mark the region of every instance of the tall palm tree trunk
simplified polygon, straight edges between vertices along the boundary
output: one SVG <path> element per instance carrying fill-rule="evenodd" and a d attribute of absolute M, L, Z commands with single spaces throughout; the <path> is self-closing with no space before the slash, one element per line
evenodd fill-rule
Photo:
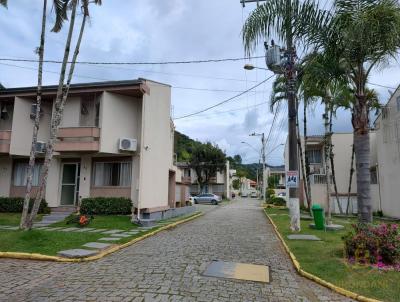
<path fill-rule="evenodd" d="M 332 176 L 333 185 L 334 185 L 335 196 L 338 207 L 340 214 L 343 214 L 343 210 L 339 200 L 336 179 L 335 171 L 334 158 L 333 148 L 332 141 L 332 137 L 333 131 L 332 133 L 333 117 L 333 111 L 332 106 L 330 106 L 329 119 L 329 134 L 330 156 L 330 160 Z"/>
<path fill-rule="evenodd" d="M 310 179 L 310 165 L 308 156 L 306 148 L 307 148 L 308 139 L 307 122 L 307 104 L 308 104 L 307 100 L 304 100 L 303 116 L 304 116 L 303 122 L 304 142 L 304 148 L 305 168 L 306 178 L 308 197 L 308 209 L 312 216 L 311 206 L 312 208 L 312 195 Z"/>
<path fill-rule="evenodd" d="M 363 80 L 364 76 L 364 70 L 361 64 L 358 69 L 359 73 L 358 78 L 359 80 L 357 84 L 357 92 L 355 96 L 355 101 L 354 112 L 352 118 L 352 122 L 354 130 L 354 141 L 356 166 L 357 186 L 357 204 L 359 221 L 363 223 L 371 223 L 373 219 L 372 214 L 372 204 L 370 192 L 370 147 L 368 105 L 364 90 L 365 84 Z"/>
<path fill-rule="evenodd" d="M 301 173 L 303 177 L 304 182 L 304 191 L 306 196 L 307 206 L 309 205 L 309 201 L 310 199 L 308 195 L 308 188 L 307 183 L 305 180 L 306 177 L 304 160 L 303 159 L 303 150 L 301 142 L 301 138 L 300 134 L 299 123 L 298 114 L 296 117 L 296 122 L 297 140 L 299 152 L 300 161 L 301 169 Z M 298 101 L 297 103 L 297 110 L 298 108 Z"/>
<path fill-rule="evenodd" d="M 351 162 L 350 169 L 349 183 L 348 190 L 348 196 L 347 200 L 346 215 L 350 214 L 349 213 L 350 201 L 350 196 L 352 185 L 352 181 L 353 175 L 355 170 L 354 169 L 355 148 L 354 145 L 353 143 L 352 148 Z"/>
<path fill-rule="evenodd" d="M 29 206 L 31 195 L 33 176 L 33 171 L 35 163 L 36 152 L 35 152 L 39 128 L 40 120 L 40 115 L 42 95 L 42 88 L 43 66 L 44 52 L 45 38 L 46 22 L 47 0 L 43 0 L 42 25 L 41 32 L 40 45 L 38 51 L 39 56 L 38 79 L 37 93 L 36 100 L 36 109 L 33 130 L 32 140 L 29 163 L 27 171 L 27 179 L 25 195 L 22 214 L 21 216 L 20 227 L 21 229 L 25 229 L 27 226 L 27 218 L 29 210 Z"/>
<path fill-rule="evenodd" d="M 72 10 L 70 20 L 70 24 L 65 48 L 63 61 L 62 63 L 58 87 L 55 104 L 55 112 L 52 117 L 50 138 L 47 143 L 45 160 L 42 168 L 40 180 L 40 186 L 39 191 L 37 195 L 27 224 L 27 228 L 31 228 L 38 211 L 40 203 L 44 196 L 45 189 L 47 184 L 48 173 L 53 155 L 54 144 L 57 136 L 58 126 L 60 124 L 58 111 L 62 102 L 63 97 L 64 93 L 64 83 L 67 66 L 72 38 L 73 31 L 75 23 L 76 12 L 77 6 L 77 0 L 73 0 L 72 5 Z"/>
<path fill-rule="evenodd" d="M 331 191 L 330 170 L 330 166 L 329 155 L 331 151 L 330 149 L 330 145 L 329 140 L 330 142 L 329 125 L 329 110 L 328 106 L 329 102 L 327 97 L 324 101 L 325 106 L 324 119 L 325 130 L 324 149 L 324 154 L 326 181 L 326 187 L 327 209 L 327 221 L 328 225 L 332 223 L 331 212 Z"/>

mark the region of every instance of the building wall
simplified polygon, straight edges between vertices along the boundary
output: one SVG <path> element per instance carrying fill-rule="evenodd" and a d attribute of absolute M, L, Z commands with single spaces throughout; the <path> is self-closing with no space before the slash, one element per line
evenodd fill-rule
<path fill-rule="evenodd" d="M 63 118 L 61 122 L 60 127 L 78 127 L 80 126 L 81 104 L 81 98 L 79 97 L 69 97 L 65 105 L 64 109 Z"/>
<path fill-rule="evenodd" d="M 12 160 L 9 156 L 0 157 L 0 197 L 5 197 L 9 196 L 12 179 Z"/>
<path fill-rule="evenodd" d="M 171 88 L 168 86 L 149 81 L 146 82 L 150 89 L 150 94 L 143 95 L 142 118 L 142 142 L 140 148 L 140 169 L 139 198 L 140 208 L 147 208 L 168 207 L 168 202 L 169 169 L 172 169 L 173 151 L 173 133 L 171 130 L 170 109 L 171 111 Z"/>
<path fill-rule="evenodd" d="M 14 115 L 12 124 L 12 128 L 10 150 L 10 154 L 15 155 L 29 156 L 31 147 L 32 138 L 33 120 L 30 119 L 31 107 L 33 101 L 30 99 L 16 97 L 14 105 Z M 42 141 L 46 142 L 50 136 L 50 124 L 52 112 L 51 105 L 44 102 L 42 106 L 43 114 L 40 121 L 40 126 L 38 134 L 38 141 Z"/>
<path fill-rule="evenodd" d="M 60 205 L 60 201 L 61 187 L 60 185 L 61 181 L 61 159 L 57 157 L 53 157 L 52 162 L 50 166 L 46 189 L 45 198 L 48 203 L 50 207 L 56 207 Z"/>
<path fill-rule="evenodd" d="M 343 208 L 346 208 L 348 199 L 343 196 L 347 196 L 349 183 L 351 161 L 353 140 L 353 133 L 334 133 L 332 136 L 333 151 L 334 155 L 335 173 L 338 192 L 340 202 Z M 327 189 L 326 184 L 311 184 L 311 194 L 313 203 L 319 203 L 327 210 Z M 371 185 L 371 195 L 374 211 L 377 211 L 379 207 L 379 190 L 377 185 Z M 376 134 L 372 131 L 370 135 L 371 167 L 376 160 Z M 356 198 L 357 190 L 357 182 L 356 172 L 354 172 L 352 182 L 351 190 L 350 194 Z M 338 212 L 336 197 L 331 195 L 331 208 Z M 285 155 L 285 169 L 288 169 L 287 145 L 286 144 Z M 331 194 L 335 193 L 333 183 L 331 181 Z M 304 140 L 302 137 L 302 142 L 304 146 Z M 286 191 L 288 197 L 288 188 Z M 300 172 L 300 176 L 302 180 L 302 176 Z M 355 161 L 354 163 L 354 169 L 355 167 Z M 324 157 L 323 151 L 322 156 Z"/>
<path fill-rule="evenodd" d="M 376 123 L 377 133 L 377 137 L 376 141 L 377 149 L 378 166 L 381 198 L 381 205 L 383 213 L 388 216 L 400 218 L 400 163 L 400 112 L 397 107 L 397 98 L 400 97 L 400 90 L 398 88 L 388 103 L 384 120 L 381 114 Z"/>
<path fill-rule="evenodd" d="M 119 154 L 120 152 L 118 149 L 119 138 L 126 138 L 137 139 L 139 144 L 140 135 L 139 135 L 141 127 L 141 102 L 139 99 L 108 92 L 104 92 L 101 98 L 100 105 L 100 126 L 101 130 L 100 145 L 100 152 L 106 153 Z"/>

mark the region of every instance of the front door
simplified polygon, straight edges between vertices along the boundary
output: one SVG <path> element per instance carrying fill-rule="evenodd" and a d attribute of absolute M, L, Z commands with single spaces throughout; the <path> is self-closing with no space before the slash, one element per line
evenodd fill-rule
<path fill-rule="evenodd" d="M 61 194 L 61 205 L 69 205 L 74 206 L 77 202 L 79 194 L 79 185 L 80 163 L 63 163 L 62 166 Z"/>

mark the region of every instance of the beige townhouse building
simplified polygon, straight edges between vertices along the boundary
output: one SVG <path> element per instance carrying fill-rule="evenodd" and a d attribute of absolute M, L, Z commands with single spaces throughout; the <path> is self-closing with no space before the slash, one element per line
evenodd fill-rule
<path fill-rule="evenodd" d="M 350 171 L 352 154 L 353 138 L 353 133 L 332 133 L 332 139 L 333 151 L 334 155 L 335 175 L 338 193 L 339 203 L 344 211 L 349 206 L 349 213 L 357 214 L 357 176 L 355 171 L 352 178 L 349 204 L 348 203 L 348 191 L 350 179 Z M 300 138 L 304 149 L 307 153 L 310 166 L 310 182 L 312 202 L 320 204 L 327 210 L 328 201 L 327 186 L 327 177 L 325 165 L 325 143 L 323 135 L 308 136 L 306 147 L 304 144 L 304 137 Z M 374 131 L 370 131 L 370 141 L 371 159 L 370 163 L 371 173 L 371 196 L 373 204 L 373 211 L 379 210 L 380 199 L 378 178 L 377 177 L 377 156 L 376 139 L 377 135 Z M 331 191 L 330 200 L 332 212 L 336 213 L 340 212 L 337 202 L 332 179 L 332 172 L 330 171 L 329 176 L 331 180 L 330 193 Z M 306 204 L 304 188 L 304 177 L 300 174 L 300 183 L 299 198 L 301 204 Z M 288 171 L 288 144 L 286 144 L 285 151 L 285 170 Z M 355 159 L 352 167 L 355 169 Z M 286 196 L 288 196 L 288 189 L 286 189 Z M 305 157 L 303 153 L 303 160 L 305 163 Z M 299 162 L 299 171 L 301 170 Z"/>
<path fill-rule="evenodd" d="M 378 162 L 377 167 L 378 181 L 379 179 L 381 201 L 379 205 L 379 208 L 385 216 L 400 218 L 400 85 L 391 96 L 388 102 L 383 108 L 381 113 L 375 121 L 375 126 L 377 134 L 376 144 L 377 148 L 377 156 Z"/>
<path fill-rule="evenodd" d="M 204 187 L 204 192 L 200 192 L 200 186 L 197 181 L 197 175 L 195 170 L 190 167 L 189 163 L 185 162 L 177 162 L 176 165 L 179 172 L 180 178 L 176 181 L 190 186 L 189 190 L 189 194 L 193 196 L 197 195 L 201 193 L 210 193 L 218 195 L 229 199 L 231 195 L 232 181 L 233 174 L 230 168 L 229 161 L 227 161 L 223 170 L 217 171 L 216 175 L 210 178 L 210 183 Z"/>
<path fill-rule="evenodd" d="M 125 81 L 115 81 L 72 85 L 69 94 L 55 147 L 55 155 L 51 165 L 45 197 L 51 207 L 69 206 L 76 207 L 80 199 L 87 197 L 124 197 L 131 198 L 135 206 L 142 209 L 144 218 L 159 217 L 164 212 L 175 206 L 175 172 L 173 168 L 173 127 L 170 116 L 171 104 L 171 86 L 143 79 Z M 26 173 L 32 138 L 33 115 L 35 111 L 36 87 L 0 89 L 0 196 L 24 197 Z M 43 161 L 45 146 L 50 134 L 50 126 L 57 86 L 44 86 L 43 91 L 43 99 L 37 148 L 38 157 L 33 174 L 34 193 L 38 188 L 40 171 Z"/>

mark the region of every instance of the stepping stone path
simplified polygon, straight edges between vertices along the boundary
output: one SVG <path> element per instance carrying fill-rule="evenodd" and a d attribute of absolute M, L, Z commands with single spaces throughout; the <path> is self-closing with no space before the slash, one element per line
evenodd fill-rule
<path fill-rule="evenodd" d="M 94 230 L 94 228 L 83 228 L 77 231 L 78 232 L 88 232 L 92 230 Z"/>
<path fill-rule="evenodd" d="M 115 237 L 126 238 L 132 236 L 129 234 L 120 233 L 118 234 L 111 234 L 111 237 Z"/>
<path fill-rule="evenodd" d="M 121 239 L 122 238 L 114 237 L 104 237 L 97 240 L 102 241 L 117 241 Z"/>
<path fill-rule="evenodd" d="M 336 231 L 343 230 L 344 228 L 344 226 L 335 224 L 330 224 L 332 225 L 325 225 L 325 229 L 328 231 Z M 315 229 L 315 224 L 313 223 L 309 225 L 310 228 Z"/>
<path fill-rule="evenodd" d="M 58 255 L 63 257 L 72 258 L 82 258 L 92 256 L 97 254 L 99 252 L 96 250 L 78 249 L 69 249 L 71 250 L 66 250 L 58 252 Z"/>
<path fill-rule="evenodd" d="M 315 241 L 320 241 L 321 239 L 314 235 L 307 235 L 295 234 L 291 234 L 293 235 L 289 235 L 286 237 L 290 240 L 298 240 Z"/>
<path fill-rule="evenodd" d="M 101 232 L 104 234 L 114 234 L 124 232 L 124 230 L 108 230 L 110 231 Z"/>
<path fill-rule="evenodd" d="M 77 227 L 70 227 L 68 228 L 60 230 L 63 232 L 71 232 L 76 231 L 81 229 Z"/>
<path fill-rule="evenodd" d="M 76 210 L 73 207 L 72 208 L 64 209 L 52 209 L 51 213 L 42 217 L 42 220 L 33 224 L 33 228 L 45 227 L 55 223 L 63 221 L 63 220 Z"/>
<path fill-rule="evenodd" d="M 111 246 L 111 244 L 102 243 L 96 242 L 90 242 L 85 244 L 84 243 L 83 247 L 97 249 L 105 249 Z"/>

